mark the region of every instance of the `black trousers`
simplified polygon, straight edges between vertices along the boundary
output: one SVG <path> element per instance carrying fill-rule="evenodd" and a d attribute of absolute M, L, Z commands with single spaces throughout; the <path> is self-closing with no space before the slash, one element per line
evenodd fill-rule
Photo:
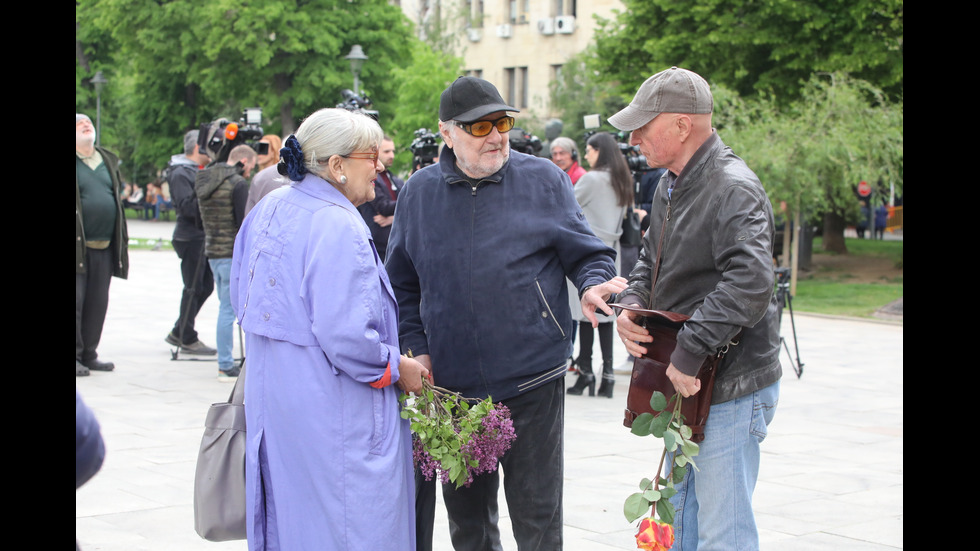
<path fill-rule="evenodd" d="M 86 273 L 76 273 L 76 360 L 83 363 L 94 360 L 98 357 L 97 348 L 100 342 L 108 306 L 109 290 L 113 269 L 111 249 L 96 249 L 86 248 Z"/>
<path fill-rule="evenodd" d="M 214 282 L 213 275 L 204 253 L 204 239 L 199 240 L 183 241 L 176 240 L 172 242 L 173 247 L 181 261 L 181 272 L 183 283 L 183 290 L 178 318 L 172 331 L 183 343 L 189 345 L 198 341 L 198 335 L 195 329 L 195 319 L 204 303 L 214 290 Z"/>
<path fill-rule="evenodd" d="M 563 545 L 563 521 L 562 510 L 563 488 L 563 433 L 565 382 L 562 378 L 503 402 L 510 410 L 517 438 L 499 462 L 504 473 L 504 489 L 515 538 L 519 551 L 558 551 Z M 448 514 L 451 539 L 456 551 L 502 551 L 498 521 L 499 514 L 497 497 L 501 476 L 497 471 L 476 477 L 470 487 L 457 489 L 453 483 L 443 484 L 443 496 Z"/>
<path fill-rule="evenodd" d="M 415 485 L 416 533 L 416 551 L 432 551 L 435 509 L 436 505 L 436 478 L 427 481 L 419 468 L 415 468 Z"/>

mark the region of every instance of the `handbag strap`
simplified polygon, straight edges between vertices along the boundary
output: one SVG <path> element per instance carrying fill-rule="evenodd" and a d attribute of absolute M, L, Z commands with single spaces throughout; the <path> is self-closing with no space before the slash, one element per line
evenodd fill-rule
<path fill-rule="evenodd" d="M 245 366 L 245 361 L 243 359 L 239 375 L 235 382 L 233 389 L 228 401 L 230 404 L 239 405 L 243 405 L 244 401 L 244 388 Z"/>

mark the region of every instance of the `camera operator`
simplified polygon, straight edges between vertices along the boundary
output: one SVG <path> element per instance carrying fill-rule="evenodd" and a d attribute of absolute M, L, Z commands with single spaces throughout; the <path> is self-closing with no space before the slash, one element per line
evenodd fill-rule
<path fill-rule="evenodd" d="M 370 231 L 377 251 L 382 263 L 385 259 L 388 240 L 394 215 L 397 196 L 404 182 L 392 173 L 389 168 L 393 164 L 395 156 L 395 146 L 392 138 L 386 135 L 381 142 L 381 147 L 378 153 L 380 162 L 385 166 L 384 172 L 379 172 L 374 182 L 375 186 L 375 197 L 372 201 L 366 202 L 357 207 Z"/>
<path fill-rule="evenodd" d="M 571 179 L 573 185 L 587 172 L 579 163 L 579 153 L 575 141 L 567 137 L 559 137 L 551 141 L 551 158 L 553 162 L 568 174 Z"/>

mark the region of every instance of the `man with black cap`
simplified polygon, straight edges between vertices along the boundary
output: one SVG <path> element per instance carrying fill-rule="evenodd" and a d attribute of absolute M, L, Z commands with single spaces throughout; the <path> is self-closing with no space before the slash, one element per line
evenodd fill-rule
<path fill-rule="evenodd" d="M 671 501 L 675 507 L 675 551 L 748 550 L 760 548 L 751 502 L 759 470 L 760 448 L 777 403 L 780 377 L 778 312 L 775 295 L 772 256 L 774 225 L 771 204 L 757 176 L 722 141 L 711 125 L 713 98 L 707 82 L 694 72 L 674 67 L 651 76 L 640 88 L 629 106 L 608 119 L 619 130 L 631 131 L 630 145 L 637 145 L 651 167 L 668 169 L 655 192 L 640 257 L 630 276 L 628 289 L 619 295 L 618 302 L 690 315 L 680 331 L 667 373 L 677 392 L 686 398 L 702 390 L 697 374 L 702 361 L 741 334 L 736 345 L 730 346 L 716 377 L 709 416 L 694 470 L 689 466 Z M 636 314 L 624 310 L 617 319 L 617 329 L 630 354 L 640 357 L 653 337 L 637 323 Z M 656 280 L 651 299 L 652 274 L 656 272 Z"/>
<path fill-rule="evenodd" d="M 97 348 L 100 342 L 108 306 L 111 277 L 127 278 L 129 265 L 128 254 L 128 229 L 120 197 L 122 181 L 119 170 L 120 161 L 116 155 L 96 143 L 96 129 L 87 115 L 76 113 L 76 376 L 89 376 L 91 371 L 112 371 L 115 364 L 98 359 Z"/>
<path fill-rule="evenodd" d="M 476 399 L 491 397 L 509 408 L 517 436 L 511 448 L 500 458 L 515 539 L 521 549 L 560 549 L 562 545 L 563 415 L 566 363 L 572 349 L 572 322 L 567 296 L 566 276 L 576 284 L 585 314 L 596 324 L 595 310 L 611 311 L 604 301 L 625 287 L 625 278 L 616 277 L 615 253 L 594 235 L 576 201 L 568 175 L 549 160 L 510 150 L 508 137 L 517 109 L 506 104 L 490 81 L 463 76 L 449 85 L 440 97 L 439 128 L 445 145 L 438 162 L 413 173 L 399 197 L 385 265 L 400 308 L 400 345 L 430 369 L 435 384 Z M 499 473 L 479 474 L 469 487 L 442 486 L 455 550 L 500 549 L 497 500 Z"/>

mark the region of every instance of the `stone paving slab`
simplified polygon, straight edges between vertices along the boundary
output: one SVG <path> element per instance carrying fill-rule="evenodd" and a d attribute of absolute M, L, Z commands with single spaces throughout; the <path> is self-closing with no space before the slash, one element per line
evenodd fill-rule
<path fill-rule="evenodd" d="M 780 403 L 762 450 L 762 470 L 754 502 L 764 550 L 795 551 L 883 551 L 903 548 L 904 501 L 903 432 L 903 326 L 893 321 L 866 321 L 794 313 L 803 377 L 794 376 L 784 350 Z M 217 363 L 174 357 L 164 339 L 176 317 L 181 289 L 178 259 L 173 251 L 133 250 L 130 280 L 113 280 L 108 317 L 100 356 L 116 363 L 116 371 L 75 379 L 77 387 L 100 421 L 108 452 L 102 470 L 76 493 L 76 537 L 83 551 L 245 550 L 245 542 L 208 543 L 194 533 L 192 491 L 196 457 L 208 405 L 227 399 L 232 385 L 217 381 Z M 625 521 L 621 505 L 643 477 L 652 476 L 661 455 L 656 439 L 633 437 L 621 423 L 629 379 L 627 372 L 618 372 L 614 398 L 567 396 L 566 404 L 565 505 L 565 550 L 572 551 L 632 550 L 636 527 Z M 197 319 L 202 340 L 213 345 L 218 299 L 210 298 Z M 436 515 L 435 550 L 451 550 L 445 511 L 440 496 Z M 169 239 L 172 224 L 143 222 L 138 236 Z M 501 526 L 506 550 L 516 550 L 501 492 Z M 625 349 L 617 341 L 616 366 L 626 359 Z M 788 316 L 784 316 L 784 336 L 792 339 Z"/>

